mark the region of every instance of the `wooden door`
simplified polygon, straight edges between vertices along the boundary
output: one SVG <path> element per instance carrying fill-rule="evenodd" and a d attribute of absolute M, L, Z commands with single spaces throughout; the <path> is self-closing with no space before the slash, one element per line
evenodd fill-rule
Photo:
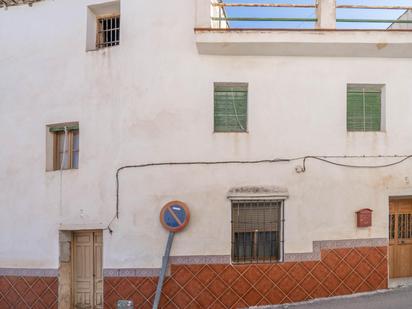
<path fill-rule="evenodd" d="M 412 277 L 412 199 L 390 200 L 389 229 L 389 274 L 390 278 Z"/>
<path fill-rule="evenodd" d="M 96 309 L 103 309 L 103 283 L 102 260 L 102 252 L 103 238 L 101 232 L 97 233 L 95 231 L 94 236 L 94 272 L 95 276 L 94 285 L 94 301 Z"/>
<path fill-rule="evenodd" d="M 102 255 L 102 233 L 99 231 L 81 231 L 73 233 L 74 237 L 73 238 L 74 243 L 73 250 L 73 299 L 74 308 L 79 309 L 99 309 L 103 308 L 103 300 Z"/>

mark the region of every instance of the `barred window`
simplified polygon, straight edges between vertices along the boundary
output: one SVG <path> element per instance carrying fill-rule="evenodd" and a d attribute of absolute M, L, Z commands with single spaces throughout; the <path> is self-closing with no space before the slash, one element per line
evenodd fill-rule
<path fill-rule="evenodd" d="M 120 16 L 112 16 L 108 17 L 97 18 L 97 37 L 96 46 L 98 49 L 101 48 L 119 45 L 120 39 Z"/>
<path fill-rule="evenodd" d="M 236 263 L 255 263 L 274 262 L 282 260 L 283 248 L 283 226 L 282 213 L 283 201 L 275 200 L 232 200 L 232 261 Z"/>

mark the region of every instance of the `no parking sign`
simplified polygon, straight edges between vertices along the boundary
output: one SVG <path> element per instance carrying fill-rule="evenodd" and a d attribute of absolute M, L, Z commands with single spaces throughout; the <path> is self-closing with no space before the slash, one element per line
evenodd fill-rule
<path fill-rule="evenodd" d="M 172 245 L 174 236 L 175 233 L 181 231 L 186 227 L 189 222 L 190 218 L 190 213 L 188 208 L 186 204 L 180 201 L 172 201 L 164 205 L 160 213 L 160 221 L 162 225 L 165 229 L 169 231 L 169 234 L 165 251 L 162 262 L 162 266 L 156 291 L 155 298 L 153 305 L 153 309 L 157 309 L 159 305 L 164 279 L 168 264 L 168 262 Z"/>
<path fill-rule="evenodd" d="M 190 213 L 188 208 L 186 204 L 180 201 L 171 201 L 165 205 L 162 209 L 160 213 L 160 221 L 164 228 L 171 232 L 178 232 L 182 230 L 186 227 L 189 222 L 190 218 Z"/>

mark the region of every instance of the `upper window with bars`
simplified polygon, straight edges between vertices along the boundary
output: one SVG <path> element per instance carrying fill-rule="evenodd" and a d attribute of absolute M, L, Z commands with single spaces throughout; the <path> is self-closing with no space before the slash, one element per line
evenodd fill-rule
<path fill-rule="evenodd" d="M 283 248 L 283 222 L 282 218 L 283 214 L 283 201 L 277 200 L 232 200 L 232 261 L 235 263 L 258 263 L 277 262 L 282 260 Z"/>
<path fill-rule="evenodd" d="M 97 32 L 96 47 L 97 49 L 114 46 L 119 45 L 120 41 L 120 15 L 115 15 L 117 16 L 101 17 L 97 18 Z"/>
<path fill-rule="evenodd" d="M 377 131 L 383 131 L 383 116 L 382 112 L 383 94 L 383 85 L 359 85 L 353 84 L 347 86 L 347 130 L 350 131 L 366 132 Z"/>

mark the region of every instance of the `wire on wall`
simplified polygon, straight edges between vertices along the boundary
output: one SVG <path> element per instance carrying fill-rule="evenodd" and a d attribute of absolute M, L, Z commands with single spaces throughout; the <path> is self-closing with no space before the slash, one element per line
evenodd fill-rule
<path fill-rule="evenodd" d="M 115 219 L 119 219 L 120 207 L 120 172 L 127 169 L 142 168 L 158 166 L 170 166 L 211 165 L 256 164 L 286 163 L 296 161 L 302 161 L 302 167 L 299 171 L 297 168 L 297 172 L 302 173 L 306 172 L 307 168 L 307 161 L 311 159 L 320 161 L 324 163 L 345 168 L 368 169 L 374 169 L 385 168 L 398 165 L 412 158 L 412 155 L 376 155 L 374 156 L 307 156 L 291 158 L 281 158 L 258 160 L 240 160 L 218 161 L 199 161 L 177 162 L 168 162 L 148 163 L 133 165 L 128 165 L 118 168 L 115 175 L 116 181 L 116 208 L 115 215 L 106 228 L 112 234 L 113 231 L 110 227 Z M 377 165 L 360 165 L 346 164 L 333 161 L 330 159 L 352 159 L 354 158 L 360 159 L 383 158 L 396 158 L 399 160 L 387 164 Z"/>

